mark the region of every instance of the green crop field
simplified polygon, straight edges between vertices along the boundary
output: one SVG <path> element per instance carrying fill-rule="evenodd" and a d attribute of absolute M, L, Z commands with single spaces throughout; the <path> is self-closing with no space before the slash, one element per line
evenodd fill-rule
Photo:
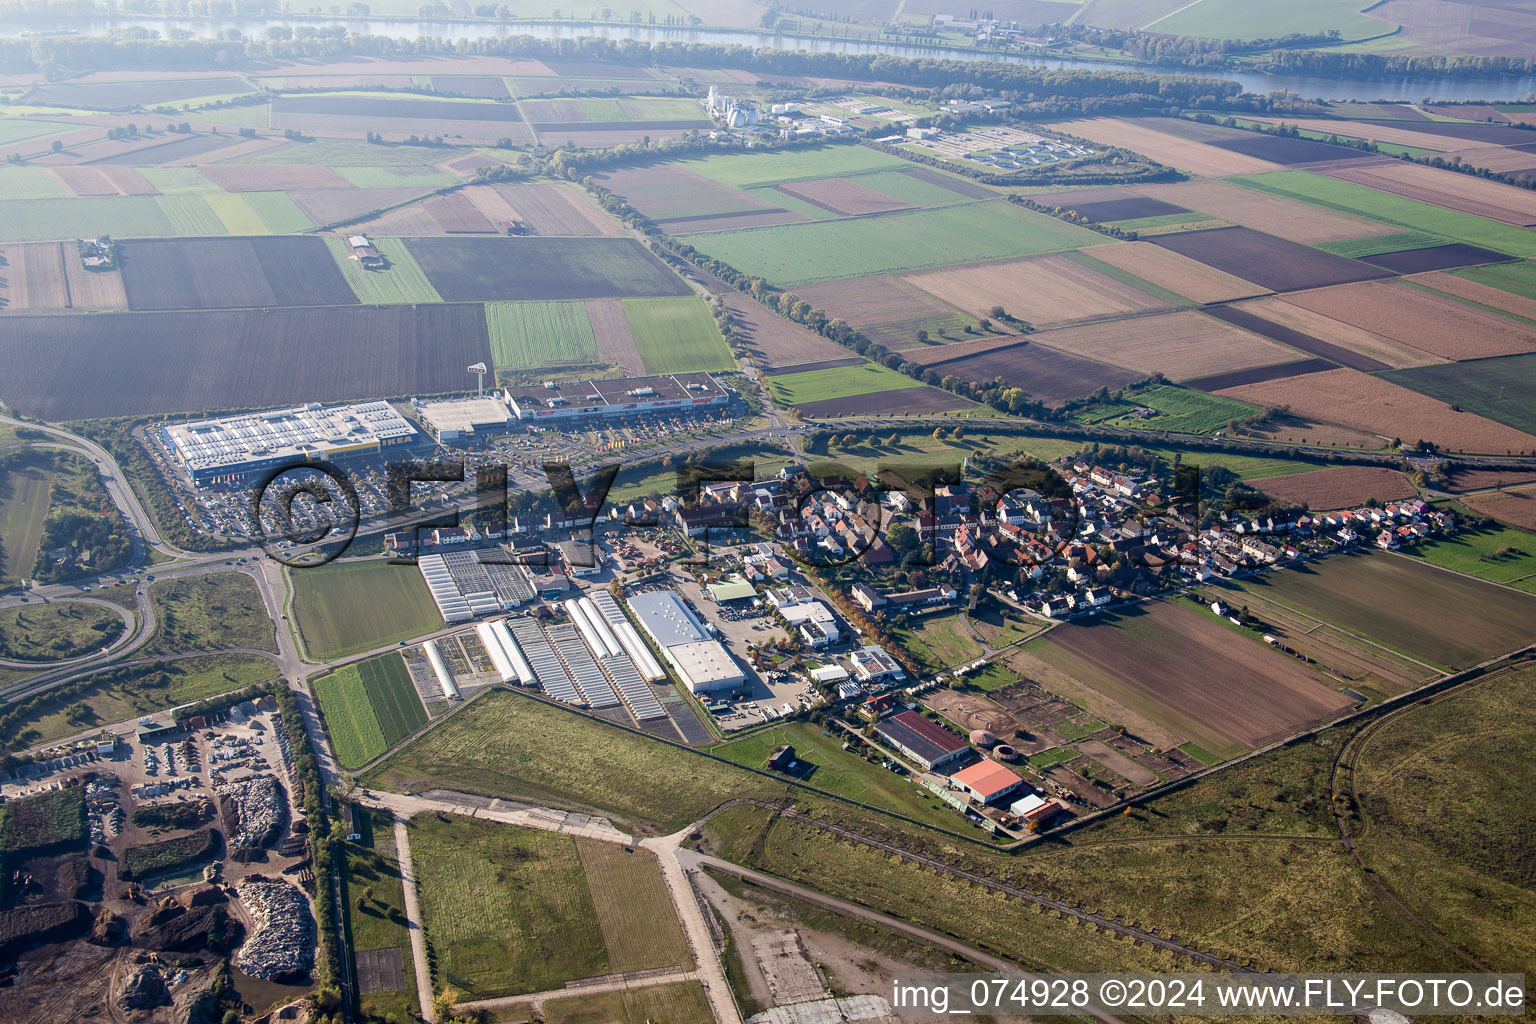
<path fill-rule="evenodd" d="M 1193 4 L 1179 8 L 1169 17 L 1141 26 L 1162 33 L 1221 39 L 1271 39 L 1295 33 L 1317 34 L 1336 29 L 1345 41 L 1381 36 L 1392 30 L 1390 22 L 1359 14 L 1364 0 L 1288 0 L 1284 4 L 1255 5 L 1249 0 L 1200 0 Z"/>
<path fill-rule="evenodd" d="M 921 668 L 928 672 L 935 672 L 971 661 L 981 656 L 982 647 L 965 627 L 960 612 L 917 616 L 907 625 L 893 627 L 893 633 Z"/>
<path fill-rule="evenodd" d="M 622 307 L 637 349 L 649 374 L 665 374 L 736 369 L 736 363 L 702 296 L 659 298 L 630 298 L 622 300 Z"/>
<path fill-rule="evenodd" d="M 624 990 L 547 999 L 542 1008 L 544 1024 L 593 1024 L 599 1020 L 608 1024 L 653 1024 L 660 1021 L 669 1024 L 711 1024 L 715 1019 L 701 982 L 690 981 L 648 985 Z"/>
<path fill-rule="evenodd" d="M 823 147 L 790 149 L 753 153 L 718 155 L 683 161 L 679 165 L 719 182 L 741 188 L 761 187 L 873 170 L 908 167 L 909 162 L 868 147 L 853 145 L 828 145 Z"/>
<path fill-rule="evenodd" d="M 1457 276 L 1528 298 L 1536 299 L 1536 264 L 1524 261 L 1470 268 L 1451 272 Z"/>
<path fill-rule="evenodd" d="M 360 663 L 357 667 L 386 743 L 391 747 L 427 723 L 427 715 L 404 662 L 398 654 L 388 653 Z"/>
<path fill-rule="evenodd" d="M 903 374 L 872 362 L 862 364 L 772 376 L 767 379 L 776 402 L 785 406 L 795 406 L 814 402 L 880 392 L 902 390 L 923 386 Z"/>
<path fill-rule="evenodd" d="M 221 192 L 209 192 L 200 197 L 214 213 L 228 233 L 235 235 L 258 235 L 270 233 L 268 227 L 253 208 L 247 203 L 244 195 Z"/>
<path fill-rule="evenodd" d="M 378 167 L 374 166 L 353 167 L 345 166 L 333 168 L 357 188 L 395 188 L 410 187 L 435 188 L 452 184 L 460 180 L 445 172 L 425 164 Z"/>
<path fill-rule="evenodd" d="M 692 235 L 689 240 L 694 247 L 750 276 L 760 276 L 777 285 L 790 285 L 1066 250 L 1102 241 L 1103 236 L 1041 214 L 1032 213 L 1001 199 L 905 213 Z"/>
<path fill-rule="evenodd" d="M 0 169 L 0 200 L 29 200 L 55 198 L 69 198 L 74 195 L 60 181 L 45 168 L 19 165 L 2 165 Z"/>
<path fill-rule="evenodd" d="M 621 97 L 618 102 L 626 119 L 638 121 L 663 121 L 696 119 L 702 121 L 707 120 L 698 101 L 688 97 L 646 96 Z M 582 100 L 583 110 L 587 109 L 585 105 L 590 100 Z M 588 119 L 593 119 L 589 112 Z"/>
<path fill-rule="evenodd" d="M 363 811 L 368 818 L 369 834 L 362 841 L 343 845 L 344 856 L 339 858 L 347 903 L 348 945 L 355 954 L 387 948 L 400 951 L 403 983 L 400 989 L 366 992 L 360 996 L 365 1011 L 379 1016 L 394 1013 L 402 1020 L 419 1011 L 409 934 L 406 924 L 404 896 L 392 823 L 392 815 L 384 810 Z"/>
<path fill-rule="evenodd" d="M 20 465 L 0 472 L 0 552 L 3 556 L 3 574 L 6 579 L 19 580 L 30 576 L 36 561 L 49 505 L 54 472 L 46 461 L 40 464 Z"/>
<path fill-rule="evenodd" d="M 1257 406 L 1177 386 L 1167 385 L 1154 388 L 1088 411 L 1077 417 L 1077 421 L 1090 424 L 1181 433 L 1208 434 L 1225 428 L 1230 420 L 1243 418 L 1259 411 Z M 1159 415 L 1146 417 L 1136 414 L 1138 406 L 1155 409 Z"/>
<path fill-rule="evenodd" d="M 1452 537 L 1418 545 L 1406 550 L 1407 554 L 1439 566 L 1536 593 L 1536 534 L 1508 527 L 1493 526 L 1473 531 L 1465 531 Z"/>
<path fill-rule="evenodd" d="M 881 467 L 912 472 L 934 467 L 951 466 L 958 472 L 964 458 L 984 455 L 1001 460 L 1012 460 L 1026 455 L 1046 462 L 1077 452 L 1082 444 L 1072 440 L 1009 434 L 991 434 L 972 429 L 959 438 L 934 439 L 932 431 L 894 431 L 871 439 L 861 438 L 848 445 L 824 441 L 821 435 L 805 448 L 813 465 L 823 457 L 832 460 L 843 473 L 874 475 Z"/>
<path fill-rule="evenodd" d="M 859 174 L 851 179 L 856 183 L 916 206 L 929 207 L 975 201 L 957 192 L 898 170 L 891 169 Z"/>
<path fill-rule="evenodd" d="M 1317 248 L 1350 258 L 1359 258 L 1390 253 L 1436 247 L 1446 244 L 1446 239 L 1437 235 L 1409 231 L 1403 233 L 1317 244 Z"/>
<path fill-rule="evenodd" d="M 351 249 L 344 236 L 327 234 L 325 241 L 349 285 L 362 303 L 379 305 L 434 303 L 443 301 L 404 243 L 396 238 L 370 238 L 388 264 L 387 268 L 376 270 L 365 269 L 351 257 Z"/>
<path fill-rule="evenodd" d="M 1438 399 L 1468 412 L 1488 417 L 1528 433 L 1536 433 L 1536 404 L 1530 397 L 1536 390 L 1536 353 L 1433 365 L 1397 371 L 1381 375 L 1392 382 Z"/>
<path fill-rule="evenodd" d="M 355 168 L 370 167 L 419 167 L 449 160 L 464 153 L 464 149 L 456 148 L 401 145 L 378 145 L 359 140 L 329 139 L 313 139 L 305 141 L 296 141 L 246 154 L 228 162 L 239 165 L 302 165 Z"/>
<path fill-rule="evenodd" d="M 440 787 L 510 799 L 551 800 L 560 805 L 581 804 L 623 821 L 667 833 L 695 820 L 724 800 L 739 796 L 771 797 L 783 787 L 685 749 L 670 746 L 516 693 L 496 690 L 481 696 L 402 748 L 364 775 L 368 785 L 389 789 L 408 784 L 413 790 Z"/>
<path fill-rule="evenodd" d="M 241 198 L 257 215 L 267 231 L 276 234 L 288 234 L 307 231 L 315 226 L 310 220 L 285 192 L 252 192 L 242 194 Z"/>
<path fill-rule="evenodd" d="M 227 233 L 227 229 L 208 201 L 209 196 L 187 195 L 158 196 L 156 200 L 173 234 L 188 236 L 219 235 Z"/>
<path fill-rule="evenodd" d="M 0 242 L 12 242 L 79 238 L 107 234 L 120 238 L 140 236 L 167 236 L 197 232 L 182 232 L 175 227 L 162 206 L 165 201 L 177 198 L 173 196 L 114 196 L 61 199 L 0 200 Z M 223 227 L 203 203 L 207 218 L 213 223 L 204 234 L 225 234 Z"/>
<path fill-rule="evenodd" d="M 576 844 L 612 971 L 617 972 L 660 968 L 690 963 L 689 949 L 662 876 L 659 862 L 648 852 L 600 841 L 577 839 Z"/>
<path fill-rule="evenodd" d="M 1239 176 L 1225 179 L 1256 190 L 1358 215 L 1384 223 L 1394 224 L 1414 232 L 1430 234 L 1523 257 L 1536 256 L 1536 235 L 1520 227 L 1490 220 L 1305 171 L 1278 171 L 1261 175 Z"/>
<path fill-rule="evenodd" d="M 565 365 L 595 362 L 598 355 L 593 331 L 585 304 L 579 301 L 549 301 L 545 302 L 491 302 L 485 306 L 493 361 L 497 370 L 513 370 L 552 365 Z"/>
<path fill-rule="evenodd" d="M 1531 642 L 1530 624 L 1536 620 L 1536 598 L 1440 569 L 1414 558 L 1382 553 L 1335 556 L 1309 565 L 1244 580 L 1243 588 L 1437 666 L 1449 669 L 1463 669 Z"/>
<path fill-rule="evenodd" d="M 138 174 L 164 194 L 204 194 L 223 191 L 197 169 L 192 167 L 164 166 L 137 168 Z"/>
<path fill-rule="evenodd" d="M 291 572 L 293 614 L 308 653 L 316 659 L 336 659 L 430 632 L 441 625 L 441 619 L 420 574 L 409 566 L 395 565 L 381 559 L 335 563 Z"/>
<path fill-rule="evenodd" d="M 711 753 L 753 768 L 765 768 L 768 757 L 779 745 L 790 744 L 800 765 L 794 776 L 809 786 L 954 831 L 966 831 L 965 821 L 959 814 L 905 776 L 900 776 L 841 747 L 847 735 L 840 731 L 830 731 L 815 723 L 791 722 L 773 726 L 737 740 L 731 740 L 712 748 Z"/>
<path fill-rule="evenodd" d="M 314 687 L 338 761 L 346 769 L 356 768 L 382 755 L 389 748 L 370 698 L 358 665 L 348 665 L 315 681 Z"/>
<path fill-rule="evenodd" d="M 77 126 L 48 122 L 17 119 L 0 119 L 0 146 L 67 133 L 77 130 Z"/>
<path fill-rule="evenodd" d="M 559 988 L 567 981 L 609 974 L 608 957 L 573 837 L 468 818 L 419 815 L 408 826 L 424 924 L 429 933 L 443 983 L 475 1000 Z"/>

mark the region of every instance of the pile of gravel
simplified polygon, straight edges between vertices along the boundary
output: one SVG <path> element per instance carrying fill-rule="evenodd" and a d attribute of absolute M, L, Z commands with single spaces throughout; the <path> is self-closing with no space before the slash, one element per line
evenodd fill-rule
<path fill-rule="evenodd" d="M 277 838 L 287 817 L 287 802 L 285 792 L 274 777 L 269 775 L 254 775 L 227 783 L 217 788 L 231 848 L 264 848 Z"/>
<path fill-rule="evenodd" d="M 295 886 L 281 881 L 248 881 L 239 888 L 239 898 L 256 923 L 256 930 L 233 957 L 234 965 L 255 978 L 280 982 L 303 981 L 314 967 L 316 947 L 316 929 L 307 899 Z"/>

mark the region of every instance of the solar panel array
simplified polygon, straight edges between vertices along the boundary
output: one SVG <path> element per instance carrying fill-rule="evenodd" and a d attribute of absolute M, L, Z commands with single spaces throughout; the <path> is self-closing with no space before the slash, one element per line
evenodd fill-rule
<path fill-rule="evenodd" d="M 666 717 L 666 712 L 656 699 L 648 683 L 643 679 L 628 655 L 621 654 L 600 659 L 602 666 L 619 690 L 637 720 L 643 720 Z"/>
<path fill-rule="evenodd" d="M 571 704 L 581 704 L 585 702 L 573 683 L 569 674 L 541 628 L 537 624 L 525 619 L 508 619 L 508 626 L 531 667 L 539 684 L 550 697 Z"/>
<path fill-rule="evenodd" d="M 564 661 L 579 688 L 586 696 L 591 708 L 617 707 L 621 702 L 574 625 L 564 623 L 549 627 L 546 632 L 549 640 Z"/>

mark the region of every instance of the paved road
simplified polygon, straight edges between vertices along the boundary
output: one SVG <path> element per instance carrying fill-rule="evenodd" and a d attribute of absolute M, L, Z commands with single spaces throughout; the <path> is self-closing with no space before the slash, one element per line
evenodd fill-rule
<path fill-rule="evenodd" d="M 565 988 L 505 997 L 501 997 L 458 1004 L 461 1008 L 488 1011 L 525 1005 L 540 1011 L 546 1001 L 596 993 L 623 991 L 674 983 L 700 980 L 698 972 L 690 970 L 676 970 L 665 972 L 649 973 L 642 977 L 628 977 L 624 975 L 614 975 L 571 982 Z"/>
<path fill-rule="evenodd" d="M 132 611 L 112 602 L 90 597 L 78 597 L 41 603 L 39 604 L 84 604 L 105 608 L 120 616 L 124 625 L 124 631 L 108 645 L 101 649 L 65 659 L 42 663 L 7 659 L 0 659 L 0 668 L 27 670 L 52 671 L 66 669 L 121 653 L 123 647 L 137 638 L 136 628 L 139 624 Z"/>
<path fill-rule="evenodd" d="M 411 943 L 421 1015 L 424 1021 L 434 1021 L 432 1010 L 433 990 L 422 924 L 422 917 L 417 896 L 417 889 L 405 818 L 397 814 L 394 820 L 394 830 L 397 860 L 402 879 L 407 927 Z"/>
<path fill-rule="evenodd" d="M 692 825 L 672 835 L 645 839 L 640 845 L 656 854 L 666 884 L 690 945 L 699 977 L 717 1024 L 743 1024 L 722 965 L 714 947 L 713 938 L 694 890 L 683 865 L 681 842 L 696 827 Z"/>

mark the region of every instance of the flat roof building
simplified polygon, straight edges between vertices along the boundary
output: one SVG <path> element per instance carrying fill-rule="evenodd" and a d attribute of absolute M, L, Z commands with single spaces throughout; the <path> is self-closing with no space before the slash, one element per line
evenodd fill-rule
<path fill-rule="evenodd" d="M 994 761 L 985 760 L 964 769 L 952 776 L 950 781 L 981 805 L 999 804 L 1026 785 L 1020 776 Z"/>
<path fill-rule="evenodd" d="M 916 711 L 908 710 L 876 723 L 876 732 L 891 746 L 920 765 L 923 769 L 932 771 L 941 769 L 956 762 L 970 751 L 969 745 L 958 736 L 925 718 Z"/>
<path fill-rule="evenodd" d="M 162 431 L 165 440 L 196 485 L 241 483 L 276 467 L 357 455 L 376 454 L 388 448 L 418 442 L 420 434 L 387 402 L 375 402 L 325 406 L 315 403 L 290 408 L 169 424 Z"/>
<path fill-rule="evenodd" d="M 745 675 L 724 646 L 712 638 L 694 613 L 674 591 L 664 590 L 633 595 L 627 601 L 644 630 L 661 649 L 665 658 L 692 693 L 701 693 L 737 689 L 745 685 Z"/>
<path fill-rule="evenodd" d="M 415 403 L 415 407 L 435 439 L 445 443 L 465 440 L 509 432 L 517 423 L 517 419 L 503 394 L 437 401 Z"/>
<path fill-rule="evenodd" d="M 539 423 L 593 416 L 616 417 L 724 406 L 731 394 L 708 373 L 683 374 L 536 384 L 514 385 L 505 392 L 508 405 L 517 418 L 525 423 Z"/>

